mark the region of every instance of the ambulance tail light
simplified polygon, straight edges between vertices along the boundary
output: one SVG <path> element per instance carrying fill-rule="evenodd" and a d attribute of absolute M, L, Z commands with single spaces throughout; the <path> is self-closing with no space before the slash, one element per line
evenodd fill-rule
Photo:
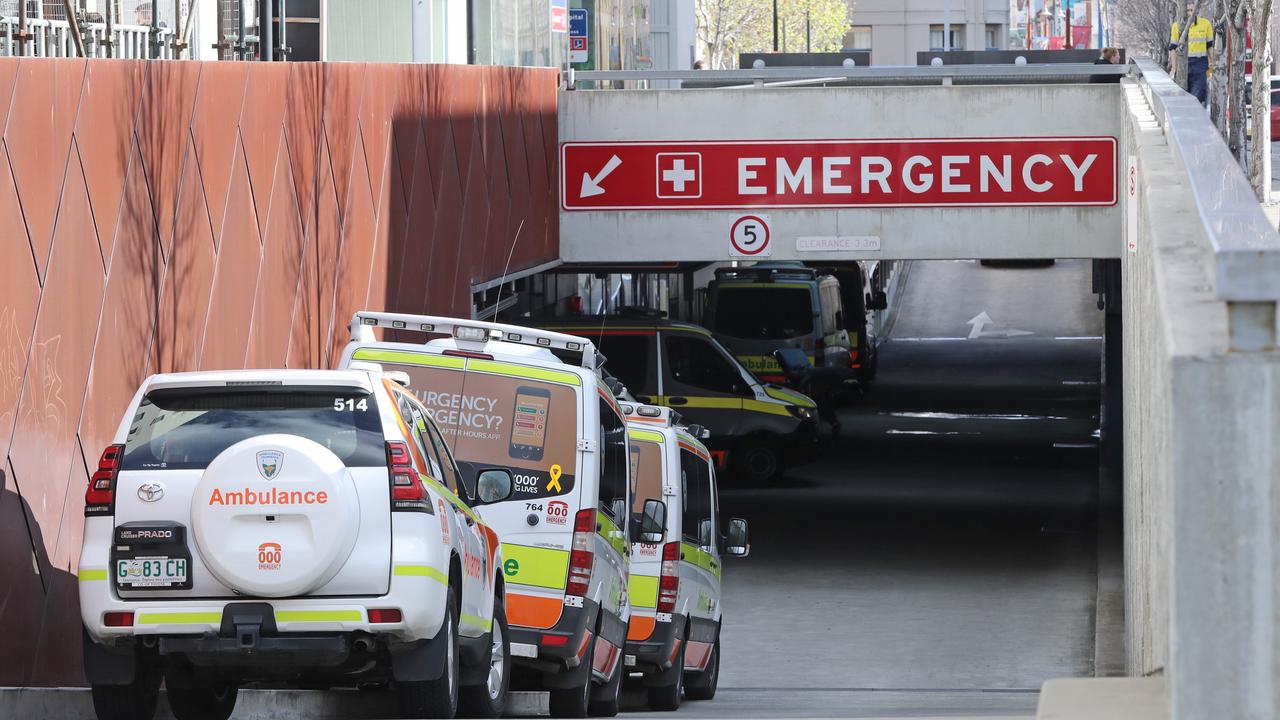
<path fill-rule="evenodd" d="M 851 367 L 854 369 L 861 369 L 861 364 L 859 361 L 859 355 L 858 350 L 855 348 L 850 350 L 850 357 Z"/>
<path fill-rule="evenodd" d="M 115 444 L 106 447 L 101 455 L 97 469 L 90 478 L 85 494 L 85 505 L 84 512 L 86 516 L 109 514 L 113 508 L 115 487 L 119 469 L 120 459 L 123 453 L 123 445 Z"/>
<path fill-rule="evenodd" d="M 576 514 L 573 539 L 565 594 L 573 596 L 584 596 L 588 594 L 594 558 L 591 548 L 591 536 L 595 533 L 596 519 L 596 511 L 592 509 L 583 509 Z"/>
<path fill-rule="evenodd" d="M 670 542 L 663 545 L 660 579 L 656 612 L 661 613 L 670 613 L 674 612 L 678 596 L 679 584 L 679 571 L 678 566 L 680 554 L 680 542 Z"/>
<path fill-rule="evenodd" d="M 824 357 L 826 346 L 825 338 L 819 337 L 814 341 L 813 348 L 814 365 L 825 365 L 825 359 Z"/>
<path fill-rule="evenodd" d="M 412 511 L 434 513 L 424 487 L 418 478 L 407 443 L 396 441 L 387 441 L 386 448 L 388 469 L 391 485 L 392 511 Z"/>

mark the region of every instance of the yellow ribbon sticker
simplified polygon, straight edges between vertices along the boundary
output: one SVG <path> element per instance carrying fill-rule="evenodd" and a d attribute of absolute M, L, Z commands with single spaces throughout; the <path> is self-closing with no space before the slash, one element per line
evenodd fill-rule
<path fill-rule="evenodd" d="M 562 490 L 559 480 L 562 474 L 562 467 L 558 464 L 553 464 L 549 471 L 551 479 L 547 486 L 547 490 L 550 492 L 561 492 Z"/>

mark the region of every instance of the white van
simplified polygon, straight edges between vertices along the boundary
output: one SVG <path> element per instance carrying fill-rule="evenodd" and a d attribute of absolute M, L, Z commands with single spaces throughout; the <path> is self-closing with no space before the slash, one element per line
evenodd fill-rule
<path fill-rule="evenodd" d="M 628 666 L 643 674 L 651 709 L 669 711 L 678 709 L 682 694 L 692 700 L 710 700 L 716 693 L 720 668 L 721 582 L 722 556 L 745 556 L 748 552 L 746 520 L 732 519 L 727 523 L 727 537 L 718 533 L 720 517 L 714 462 L 698 436 L 706 433 L 699 426 L 681 427 L 678 414 L 665 407 L 621 404 L 628 417 L 632 475 L 636 483 L 633 511 L 645 534 L 634 546 L 630 582 L 633 607 L 626 649 Z M 663 503 L 655 512 L 653 506 L 658 499 Z M 648 535 L 657 525 L 657 538 Z"/>
<path fill-rule="evenodd" d="M 387 371 L 402 371 L 411 378 L 410 389 L 434 415 L 469 487 L 485 469 L 508 469 L 516 483 L 511 498 L 482 508 L 482 517 L 501 537 L 512 655 L 549 693 L 553 716 L 616 715 L 630 607 L 628 588 L 631 494 L 625 419 L 613 394 L 600 377 L 594 345 L 580 338 L 528 328 L 462 319 L 358 311 L 351 321 L 352 339 L 341 356 L 340 367 L 374 362 Z M 377 341 L 374 329 L 415 336 L 426 342 Z M 577 363 L 563 362 L 556 354 L 575 358 Z"/>

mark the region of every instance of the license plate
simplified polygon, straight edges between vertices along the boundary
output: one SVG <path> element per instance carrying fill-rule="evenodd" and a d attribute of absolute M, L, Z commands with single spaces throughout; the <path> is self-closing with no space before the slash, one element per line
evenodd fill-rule
<path fill-rule="evenodd" d="M 188 561 L 184 558 L 157 557 L 141 557 L 129 559 L 121 559 L 117 561 L 117 581 L 119 585 L 134 588 L 146 588 L 153 587 L 166 588 L 187 583 Z"/>

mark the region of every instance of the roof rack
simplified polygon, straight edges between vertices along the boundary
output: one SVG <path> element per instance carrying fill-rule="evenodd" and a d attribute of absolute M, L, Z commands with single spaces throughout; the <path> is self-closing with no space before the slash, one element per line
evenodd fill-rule
<path fill-rule="evenodd" d="M 459 318 L 367 311 L 358 311 L 353 314 L 350 326 L 352 342 L 375 342 L 372 328 L 379 327 L 405 331 L 452 336 L 458 343 L 480 349 L 490 341 L 506 342 L 553 350 L 562 350 L 581 354 L 580 366 L 597 372 L 604 358 L 590 340 L 566 334 L 514 325 Z"/>
<path fill-rule="evenodd" d="M 724 267 L 715 269 L 715 276 L 717 280 L 732 279 L 753 279 L 764 282 L 768 282 L 780 279 L 793 279 L 816 280 L 819 274 L 816 269 L 804 267 L 751 266 L 749 267 Z"/>

